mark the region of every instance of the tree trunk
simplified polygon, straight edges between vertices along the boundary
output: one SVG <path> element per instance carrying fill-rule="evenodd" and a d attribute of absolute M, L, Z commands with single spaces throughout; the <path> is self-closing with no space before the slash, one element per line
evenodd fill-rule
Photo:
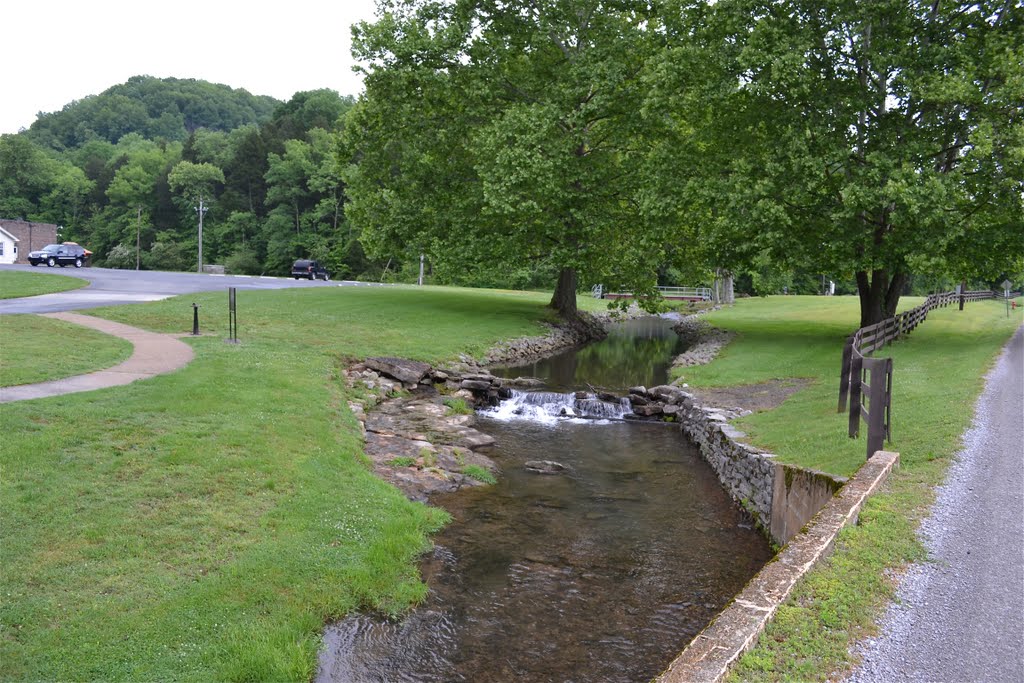
<path fill-rule="evenodd" d="M 908 280 L 909 275 L 901 272 L 894 274 L 891 279 L 886 269 L 872 270 L 869 276 L 868 271 L 856 271 L 856 279 L 860 301 L 861 317 L 860 326 L 864 327 L 894 316 L 897 308 L 902 291 Z"/>
<path fill-rule="evenodd" d="M 574 268 L 566 267 L 561 269 L 556 287 L 549 306 L 565 319 L 572 319 L 577 317 L 577 304 L 576 300 L 577 280 L 577 274 Z"/>

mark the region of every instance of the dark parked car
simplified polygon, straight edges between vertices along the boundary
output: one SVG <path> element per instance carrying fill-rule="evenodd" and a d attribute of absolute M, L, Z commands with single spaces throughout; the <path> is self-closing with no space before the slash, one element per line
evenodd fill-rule
<path fill-rule="evenodd" d="M 57 265 L 64 267 L 68 265 L 74 265 L 77 269 L 85 265 L 90 252 L 76 244 L 50 244 L 37 251 L 30 252 L 28 256 L 29 263 L 33 266 L 37 266 L 43 263 L 50 267 Z"/>
<path fill-rule="evenodd" d="M 309 260 L 301 259 L 295 261 L 292 267 L 291 275 L 296 279 L 303 278 L 307 278 L 313 280 L 320 278 L 326 281 L 330 279 L 328 271 L 318 262 L 314 260 Z"/>

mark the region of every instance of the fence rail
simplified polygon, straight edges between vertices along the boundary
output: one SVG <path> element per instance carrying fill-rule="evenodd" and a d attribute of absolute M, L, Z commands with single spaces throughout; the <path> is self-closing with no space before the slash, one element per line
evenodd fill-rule
<path fill-rule="evenodd" d="M 891 441 L 891 417 L 893 362 L 891 358 L 878 359 L 865 357 L 902 336 L 908 334 L 927 319 L 928 311 L 955 303 L 995 298 L 992 291 L 969 291 L 964 293 L 950 292 L 929 295 L 922 305 L 879 322 L 859 329 L 847 339 L 843 349 L 839 391 L 838 412 L 845 412 L 849 401 L 848 435 L 853 439 L 859 436 L 861 419 L 868 424 L 867 457 L 883 447 L 884 440 Z"/>

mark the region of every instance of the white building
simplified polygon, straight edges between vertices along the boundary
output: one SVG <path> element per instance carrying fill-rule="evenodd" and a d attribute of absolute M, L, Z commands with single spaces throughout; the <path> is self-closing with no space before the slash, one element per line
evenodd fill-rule
<path fill-rule="evenodd" d="M 0 264 L 12 264 L 17 260 L 18 252 L 18 246 L 19 239 L 4 229 L 0 225 Z"/>

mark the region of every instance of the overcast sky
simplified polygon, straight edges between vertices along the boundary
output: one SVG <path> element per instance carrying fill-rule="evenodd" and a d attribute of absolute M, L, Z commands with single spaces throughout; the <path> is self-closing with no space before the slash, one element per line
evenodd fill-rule
<path fill-rule="evenodd" d="M 361 78 L 351 70 L 350 26 L 358 20 L 373 20 L 375 0 L 288 0 L 271 4 L 231 0 L 176 0 L 170 3 L 156 3 L 137 0 L 6 0 L 0 13 L 3 29 L 0 46 L 0 135 L 29 127 L 39 112 L 57 111 L 70 101 L 101 92 L 136 75 L 201 79 L 287 100 L 296 92 L 326 87 L 353 96 L 361 91 Z"/>

